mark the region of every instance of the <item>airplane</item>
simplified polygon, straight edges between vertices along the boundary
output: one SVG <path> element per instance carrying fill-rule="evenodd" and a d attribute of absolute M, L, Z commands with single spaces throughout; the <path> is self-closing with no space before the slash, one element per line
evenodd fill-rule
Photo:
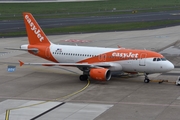
<path fill-rule="evenodd" d="M 29 53 L 34 55 L 46 59 L 52 62 L 46 63 L 25 63 L 19 60 L 20 66 L 24 65 L 31 65 L 54 66 L 72 66 L 78 68 L 84 73 L 78 77 L 82 81 L 88 80 L 88 77 L 98 81 L 109 81 L 111 78 L 113 72 L 118 72 L 120 71 L 130 73 L 144 73 L 145 78 L 143 83 L 149 83 L 148 74 L 156 73 L 160 73 L 167 72 L 174 69 L 174 65 L 169 61 L 162 55 L 156 52 L 147 50 L 129 49 L 120 47 L 118 48 L 114 48 L 92 47 L 83 46 L 63 45 L 55 44 L 50 41 L 49 40 L 35 19 L 31 13 L 25 12 L 24 11 L 23 16 L 28 37 L 29 44 L 21 45 L 19 49 L 13 48 L 8 48 L 6 49 L 21 50 L 28 51 Z"/>

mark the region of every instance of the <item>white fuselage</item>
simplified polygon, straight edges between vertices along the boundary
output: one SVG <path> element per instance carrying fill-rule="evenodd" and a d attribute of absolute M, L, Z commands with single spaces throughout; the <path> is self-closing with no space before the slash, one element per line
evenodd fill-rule
<path fill-rule="evenodd" d="M 135 72 L 154 73 L 159 73 L 166 72 L 174 68 L 174 66 L 171 62 L 167 60 L 153 61 L 154 57 L 147 58 L 145 57 L 143 58 L 133 59 L 119 60 L 116 58 L 117 60 L 109 61 L 105 60 L 109 57 L 113 57 L 111 56 L 106 55 L 106 53 L 118 50 L 124 48 L 117 48 L 119 49 L 114 48 L 110 48 L 94 47 L 78 46 L 60 45 L 51 44 L 50 49 L 50 51 L 54 58 L 60 63 L 77 63 L 86 59 L 96 56 L 98 57 L 98 61 L 96 61 L 96 63 L 101 62 L 112 64 L 113 67 L 108 68 L 112 71 L 116 71 Z M 144 55 L 149 54 L 144 52 L 141 54 Z M 103 54 L 103 56 L 100 55 Z"/>

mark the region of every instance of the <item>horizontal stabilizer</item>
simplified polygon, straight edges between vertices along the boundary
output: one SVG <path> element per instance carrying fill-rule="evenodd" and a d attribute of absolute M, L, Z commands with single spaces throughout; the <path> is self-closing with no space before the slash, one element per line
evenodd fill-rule
<path fill-rule="evenodd" d="M 3 48 L 5 49 L 12 50 L 16 50 L 27 51 L 31 51 L 38 52 L 38 49 L 36 48 L 23 49 L 19 48 Z"/>
<path fill-rule="evenodd" d="M 19 60 L 20 67 L 21 66 L 25 65 L 24 64 L 23 62 Z"/>

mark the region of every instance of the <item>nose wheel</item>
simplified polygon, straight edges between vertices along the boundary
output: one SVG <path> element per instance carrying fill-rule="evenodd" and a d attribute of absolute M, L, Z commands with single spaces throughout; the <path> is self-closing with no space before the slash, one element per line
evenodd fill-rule
<path fill-rule="evenodd" d="M 149 83 L 150 79 L 149 81 L 148 74 L 146 72 L 145 76 L 144 83 Z"/>
<path fill-rule="evenodd" d="M 149 83 L 150 80 L 148 79 L 144 79 L 144 83 Z"/>

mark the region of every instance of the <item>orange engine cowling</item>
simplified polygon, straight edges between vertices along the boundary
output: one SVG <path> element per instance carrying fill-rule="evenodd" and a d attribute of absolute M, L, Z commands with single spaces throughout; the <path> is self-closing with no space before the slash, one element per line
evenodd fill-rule
<path fill-rule="evenodd" d="M 93 68 L 89 70 L 91 71 L 89 73 L 90 77 L 96 80 L 101 81 L 106 81 L 110 80 L 111 76 L 111 73 L 109 69 L 103 68 Z"/>

